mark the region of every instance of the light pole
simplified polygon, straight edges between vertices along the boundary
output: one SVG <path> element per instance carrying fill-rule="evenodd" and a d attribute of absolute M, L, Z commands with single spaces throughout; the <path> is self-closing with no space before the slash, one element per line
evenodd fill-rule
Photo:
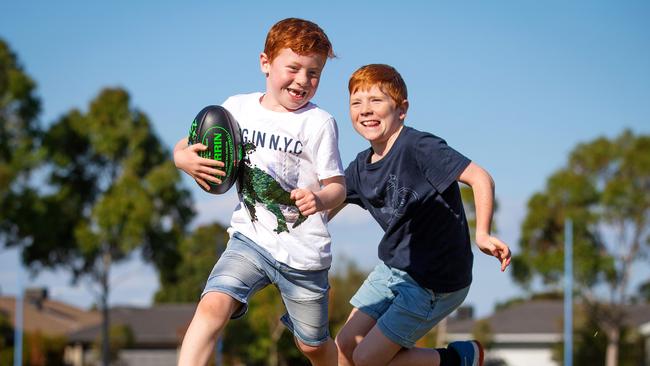
<path fill-rule="evenodd" d="M 573 316 L 572 312 L 573 276 L 573 257 L 572 253 L 573 241 L 573 237 L 572 220 L 567 218 L 565 222 L 564 264 L 565 275 L 564 292 L 564 366 L 572 366 L 572 358 L 573 354 L 572 347 L 572 328 Z"/>
<path fill-rule="evenodd" d="M 14 359 L 13 366 L 22 366 L 23 330 L 23 299 L 22 266 L 20 263 L 17 270 L 17 293 L 15 303 L 14 339 Z"/>

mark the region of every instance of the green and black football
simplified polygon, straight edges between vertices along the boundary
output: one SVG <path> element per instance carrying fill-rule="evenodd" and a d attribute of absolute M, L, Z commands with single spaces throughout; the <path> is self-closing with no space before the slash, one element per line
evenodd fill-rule
<path fill-rule="evenodd" d="M 190 128 L 188 141 L 190 145 L 200 143 L 207 146 L 206 150 L 199 153 L 201 157 L 220 161 L 224 163 L 225 176 L 219 176 L 222 182 L 218 184 L 209 181 L 210 189 L 205 192 L 216 194 L 222 194 L 228 191 L 237 180 L 239 173 L 239 168 L 242 157 L 242 140 L 240 128 L 237 122 L 231 114 L 223 107 L 216 105 L 211 105 L 202 109 L 197 115 L 193 121 Z"/>

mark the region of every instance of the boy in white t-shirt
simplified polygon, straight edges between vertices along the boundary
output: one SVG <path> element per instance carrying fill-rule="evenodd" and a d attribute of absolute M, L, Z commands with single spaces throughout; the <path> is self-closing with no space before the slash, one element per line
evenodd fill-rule
<path fill-rule="evenodd" d="M 293 333 L 298 347 L 314 365 L 336 365 L 336 347 L 328 332 L 328 271 L 331 262 L 330 237 L 326 225 L 326 211 L 340 205 L 345 198 L 345 179 L 338 148 L 338 134 L 335 120 L 331 115 L 310 102 L 316 92 L 327 58 L 334 57 L 331 44 L 322 29 L 313 23 L 302 19 L 290 18 L 276 23 L 268 33 L 264 51 L 260 56 L 261 71 L 266 75 L 266 92 L 231 96 L 223 104 L 240 124 L 245 147 L 240 202 L 234 211 L 228 231 L 231 236 L 228 246 L 212 270 L 194 316 L 183 341 L 178 365 L 203 365 L 208 361 L 214 342 L 229 320 L 245 315 L 249 297 L 271 283 L 277 286 L 288 311 L 281 319 Z M 207 147 L 200 144 L 189 146 L 185 137 L 175 145 L 174 164 L 207 188 L 207 181 L 220 183 L 219 176 L 223 176 L 222 163 L 199 157 L 197 153 Z"/>

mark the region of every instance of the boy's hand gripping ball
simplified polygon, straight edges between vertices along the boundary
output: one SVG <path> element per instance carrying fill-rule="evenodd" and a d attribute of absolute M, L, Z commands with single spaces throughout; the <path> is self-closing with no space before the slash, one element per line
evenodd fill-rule
<path fill-rule="evenodd" d="M 239 168 L 242 157 L 242 140 L 240 128 L 238 124 L 231 114 L 223 107 L 215 105 L 211 105 L 202 109 L 197 115 L 193 121 L 190 129 L 188 141 L 190 145 L 200 143 L 208 147 L 207 149 L 199 152 L 199 156 L 209 159 L 217 160 L 224 163 L 224 167 L 218 168 L 225 172 L 226 176 L 218 176 L 222 181 L 221 185 L 208 181 L 210 187 L 209 191 L 202 187 L 207 193 L 220 194 L 227 192 L 237 180 L 239 173 Z"/>

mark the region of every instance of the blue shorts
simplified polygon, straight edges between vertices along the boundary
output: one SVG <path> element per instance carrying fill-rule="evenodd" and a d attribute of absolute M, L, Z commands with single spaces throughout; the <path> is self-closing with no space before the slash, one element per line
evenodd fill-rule
<path fill-rule="evenodd" d="M 312 346 L 317 346 L 326 342 L 329 338 L 328 319 L 328 293 L 329 289 L 328 274 L 328 269 L 313 271 L 295 269 L 277 261 L 266 251 L 241 233 L 234 233 L 225 250 L 215 265 L 209 277 L 204 290 L 201 296 L 214 291 L 227 294 L 244 305 L 231 318 L 242 317 L 247 312 L 249 298 L 255 293 L 270 284 L 276 285 L 279 290 L 287 311 L 280 319 L 301 343 Z"/>
<path fill-rule="evenodd" d="M 386 266 L 383 262 L 376 266 L 350 301 L 353 306 L 376 320 L 377 324 L 384 335 L 392 341 L 406 348 L 411 348 L 422 337 L 438 323 L 462 304 L 469 291 L 469 286 L 460 290 L 449 293 L 436 293 L 419 285 L 404 271 Z"/>

